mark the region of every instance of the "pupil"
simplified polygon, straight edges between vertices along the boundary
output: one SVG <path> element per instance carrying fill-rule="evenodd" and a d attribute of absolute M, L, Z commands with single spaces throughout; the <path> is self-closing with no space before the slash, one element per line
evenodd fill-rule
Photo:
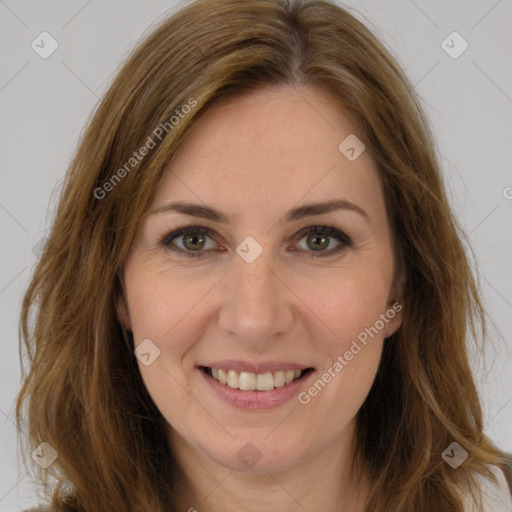
<path fill-rule="evenodd" d="M 194 235 L 190 235 L 190 234 L 185 237 L 185 246 L 190 249 L 194 250 L 195 249 L 201 249 L 204 244 L 204 239 L 203 235 L 198 235 L 200 236 Z M 191 248 L 187 242 L 191 241 L 192 246 Z M 199 244 L 199 247 L 192 247 L 196 244 Z"/>
<path fill-rule="evenodd" d="M 321 242 L 319 242 L 320 247 L 319 248 L 317 243 L 317 247 L 311 247 L 315 250 L 318 250 L 318 248 L 323 249 L 321 248 L 325 248 L 329 245 L 328 244 L 327 236 L 314 234 L 309 239 L 309 241 L 321 239 Z"/>

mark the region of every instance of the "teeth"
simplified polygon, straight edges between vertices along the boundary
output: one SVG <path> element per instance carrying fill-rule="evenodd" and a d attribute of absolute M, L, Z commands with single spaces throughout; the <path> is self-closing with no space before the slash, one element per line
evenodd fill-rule
<path fill-rule="evenodd" d="M 232 388 L 238 389 L 239 387 L 239 373 L 233 370 L 228 370 L 227 377 L 227 385 Z"/>
<path fill-rule="evenodd" d="M 281 387 L 285 385 L 285 372 L 283 371 L 277 371 L 273 373 L 274 381 L 274 387 Z"/>
<path fill-rule="evenodd" d="M 222 384 L 232 388 L 247 391 L 255 390 L 262 391 L 269 391 L 275 388 L 281 387 L 290 383 L 301 376 L 303 372 L 302 370 L 281 370 L 273 372 L 266 372 L 261 374 L 257 374 L 249 372 L 238 372 L 234 370 L 228 370 L 211 368 L 211 376 Z"/>
<path fill-rule="evenodd" d="M 252 373 L 245 372 L 241 372 L 239 376 L 238 384 L 238 388 L 242 390 L 252 390 L 256 389 L 256 375 Z M 228 381 L 228 386 L 229 384 L 231 388 L 235 386 L 230 385 Z"/>
<path fill-rule="evenodd" d="M 227 373 L 225 370 L 221 369 L 219 369 L 218 372 L 218 379 L 221 384 L 226 385 L 227 383 Z M 212 368 L 212 372 L 213 374 L 213 370 Z M 215 378 L 214 374 L 213 377 Z"/>
<path fill-rule="evenodd" d="M 260 391 L 265 391 L 272 390 L 274 387 L 274 378 L 272 373 L 270 372 L 266 372 L 268 373 L 259 374 L 257 375 L 256 384 L 256 389 Z"/>

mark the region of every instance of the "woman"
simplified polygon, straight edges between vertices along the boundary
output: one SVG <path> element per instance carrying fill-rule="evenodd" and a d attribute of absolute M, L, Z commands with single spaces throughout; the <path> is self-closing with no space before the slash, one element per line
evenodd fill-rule
<path fill-rule="evenodd" d="M 512 506 L 502 471 L 499 452 L 484 434 L 481 407 L 467 356 L 466 339 L 483 325 L 483 312 L 456 222 L 446 198 L 428 125 L 410 84 L 390 55 L 366 28 L 343 9 L 327 1 L 198 0 L 163 22 L 133 53 L 106 94 L 88 128 L 70 168 L 50 236 L 23 303 L 22 328 L 31 366 L 18 399 L 18 422 L 27 418 L 32 458 L 42 470 L 40 479 L 57 478 L 57 486 L 47 486 L 52 510 L 115 511 L 219 510 L 430 511 L 499 510 L 493 505 Z"/>

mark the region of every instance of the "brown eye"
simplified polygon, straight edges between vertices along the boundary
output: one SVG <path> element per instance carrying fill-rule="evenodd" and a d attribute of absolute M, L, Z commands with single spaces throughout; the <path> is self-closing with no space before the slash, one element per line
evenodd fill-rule
<path fill-rule="evenodd" d="M 188 234 L 183 236 L 182 237 L 183 241 L 183 245 L 188 249 L 193 250 L 193 251 L 202 249 L 205 244 L 206 239 L 203 234 Z"/>
<path fill-rule="evenodd" d="M 311 257 L 326 257 L 335 255 L 347 247 L 352 245 L 351 239 L 346 235 L 334 227 L 328 226 L 313 226 L 307 228 L 298 234 L 300 240 L 305 239 L 305 246 L 298 248 L 311 253 Z"/>
<path fill-rule="evenodd" d="M 315 234 L 311 234 L 307 236 L 307 244 L 312 250 L 317 251 L 326 249 L 329 245 L 329 237 L 324 235 Z"/>
<path fill-rule="evenodd" d="M 187 256 L 194 257 L 200 257 L 205 252 L 216 248 L 216 244 L 212 239 L 209 229 L 199 226 L 191 226 L 176 230 L 160 238 L 160 244 L 168 248 L 174 252 Z M 208 240 L 211 240 L 209 248 L 208 245 Z"/>

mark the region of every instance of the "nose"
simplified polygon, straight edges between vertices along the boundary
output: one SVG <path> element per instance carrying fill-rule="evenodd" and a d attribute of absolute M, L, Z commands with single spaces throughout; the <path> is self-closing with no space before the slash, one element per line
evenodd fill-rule
<path fill-rule="evenodd" d="M 225 277 L 223 301 L 219 315 L 219 326 L 225 335 L 233 338 L 238 342 L 254 348 L 265 349 L 267 344 L 275 340 L 277 335 L 291 331 L 294 319 L 293 302 L 294 295 L 288 286 L 284 277 L 272 260 L 271 250 L 265 249 L 255 261 L 249 263 L 237 255 L 232 271 Z"/>

